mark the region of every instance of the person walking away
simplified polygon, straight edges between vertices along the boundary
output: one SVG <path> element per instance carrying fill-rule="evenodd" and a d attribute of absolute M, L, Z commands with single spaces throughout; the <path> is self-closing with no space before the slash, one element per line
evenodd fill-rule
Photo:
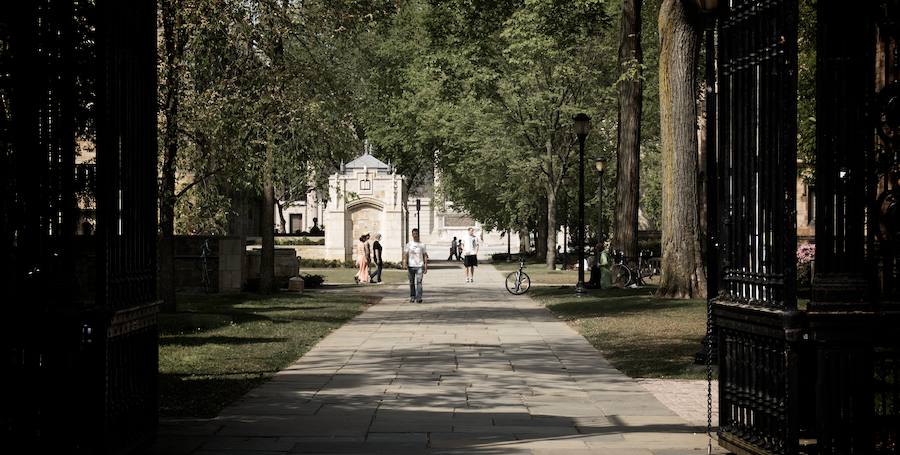
<path fill-rule="evenodd" d="M 477 254 L 480 246 L 477 239 L 474 234 L 474 228 L 468 228 L 468 235 L 462 239 L 465 271 L 467 283 L 474 283 L 474 271 L 477 266 Z"/>
<path fill-rule="evenodd" d="M 426 246 L 420 242 L 419 231 L 415 227 L 412 231 L 412 240 L 405 245 L 403 252 L 403 263 L 407 267 L 410 289 L 410 302 L 422 303 L 423 285 L 423 278 L 427 271 L 427 267 L 428 256 Z"/>
<path fill-rule="evenodd" d="M 367 267 L 369 269 L 371 269 L 372 261 L 372 250 L 371 245 L 369 242 L 371 236 L 368 232 L 364 234 L 365 240 L 365 252 Z M 371 273 L 369 276 L 371 277 Z"/>
<path fill-rule="evenodd" d="M 366 235 L 360 236 L 356 246 L 357 263 L 358 271 L 354 279 L 357 284 L 369 282 L 368 263 L 366 255 Z"/>
<path fill-rule="evenodd" d="M 374 237 L 374 241 L 372 246 L 373 256 L 373 262 L 375 266 L 375 270 L 369 273 L 372 279 L 372 283 L 382 284 L 382 273 L 383 265 L 382 252 L 383 248 L 380 242 L 382 235 L 378 232 Z"/>
<path fill-rule="evenodd" d="M 450 247 L 450 254 L 447 260 L 449 261 L 454 259 L 455 256 L 457 260 L 459 259 L 458 248 L 458 242 L 457 237 L 453 237 Z"/>

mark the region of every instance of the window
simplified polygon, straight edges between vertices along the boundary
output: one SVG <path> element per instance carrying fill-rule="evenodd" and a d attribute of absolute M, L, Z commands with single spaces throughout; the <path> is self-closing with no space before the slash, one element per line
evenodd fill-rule
<path fill-rule="evenodd" d="M 816 215 L 815 211 L 816 209 L 815 185 L 807 185 L 807 224 L 810 225 L 815 225 Z"/>
<path fill-rule="evenodd" d="M 359 181 L 359 187 L 360 191 L 371 191 L 372 189 L 372 184 L 371 180 L 367 179 L 366 179 Z"/>
<path fill-rule="evenodd" d="M 289 226 L 290 230 L 290 233 L 298 233 L 303 231 L 302 214 L 290 214 L 290 222 Z"/>

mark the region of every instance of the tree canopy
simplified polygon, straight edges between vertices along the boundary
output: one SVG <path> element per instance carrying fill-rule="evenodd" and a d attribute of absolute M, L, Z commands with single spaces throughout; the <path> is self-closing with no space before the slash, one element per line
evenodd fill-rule
<path fill-rule="evenodd" d="M 413 191 L 436 176 L 438 201 L 449 201 L 490 229 L 541 231 L 541 249 L 549 252 L 552 266 L 556 231 L 577 201 L 577 143 L 572 126 L 572 116 L 581 111 L 593 116 L 593 129 L 586 146 L 587 223 L 597 232 L 594 159 L 602 155 L 612 163 L 616 146 L 616 84 L 621 78 L 616 60 L 619 4 L 605 0 L 470 0 L 389 2 L 372 0 L 252 1 L 181 0 L 183 55 L 178 65 L 181 72 L 178 172 L 178 227 L 182 232 L 224 232 L 232 192 L 261 195 L 266 169 L 271 169 L 276 200 L 291 202 L 313 188 L 324 190 L 328 175 L 370 142 L 379 157 L 394 164 Z M 642 138 L 642 163 L 658 161 L 657 107 L 644 103 Z M 650 218 L 659 218 L 659 190 L 646 192 L 642 183 L 642 205 Z M 607 165 L 605 219 L 609 221 L 616 169 Z M 641 164 L 650 188 L 658 188 L 658 172 Z M 656 46 L 652 33 L 643 39 L 650 66 Z M 648 99 L 656 91 L 653 72 L 646 71 Z M 643 13 L 652 16 L 656 7 L 650 0 Z"/>

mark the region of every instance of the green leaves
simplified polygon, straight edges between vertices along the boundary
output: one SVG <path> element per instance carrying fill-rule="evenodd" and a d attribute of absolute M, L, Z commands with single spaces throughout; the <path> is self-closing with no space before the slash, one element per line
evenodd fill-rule
<path fill-rule="evenodd" d="M 178 170 L 180 186 L 179 230 L 222 232 L 233 193 L 254 194 L 261 192 L 267 153 L 272 155 L 276 191 L 281 198 L 290 200 L 304 196 L 309 189 L 325 187 L 328 174 L 362 147 L 354 127 L 354 108 L 359 85 L 356 36 L 393 12 L 390 2 L 313 0 L 300 3 L 270 0 L 244 1 L 184 0 L 179 11 L 184 53 L 181 57 L 181 99 Z"/>

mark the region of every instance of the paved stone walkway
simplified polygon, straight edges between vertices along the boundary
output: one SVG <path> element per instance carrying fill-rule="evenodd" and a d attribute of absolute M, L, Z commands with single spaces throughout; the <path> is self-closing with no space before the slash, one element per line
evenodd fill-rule
<path fill-rule="evenodd" d="M 643 378 L 635 380 L 656 397 L 661 403 L 691 424 L 697 426 L 706 428 L 707 422 L 707 384 L 706 380 L 650 379 Z M 712 381 L 712 424 L 717 426 L 718 418 L 718 411 L 717 380 Z"/>
<path fill-rule="evenodd" d="M 511 297 L 503 287 L 503 276 L 490 265 L 479 267 L 475 284 L 466 284 L 458 264 L 438 264 L 427 273 L 424 304 L 407 303 L 407 287 L 381 287 L 388 297 L 326 338 L 294 364 L 222 412 L 218 419 L 162 423 L 157 453 L 223 454 L 349 453 L 419 453 L 538 454 L 573 453 L 621 455 L 672 455 L 705 453 L 707 441 L 702 428 L 692 425 L 663 405 L 643 387 L 614 369 L 585 339 L 527 296 Z"/>

